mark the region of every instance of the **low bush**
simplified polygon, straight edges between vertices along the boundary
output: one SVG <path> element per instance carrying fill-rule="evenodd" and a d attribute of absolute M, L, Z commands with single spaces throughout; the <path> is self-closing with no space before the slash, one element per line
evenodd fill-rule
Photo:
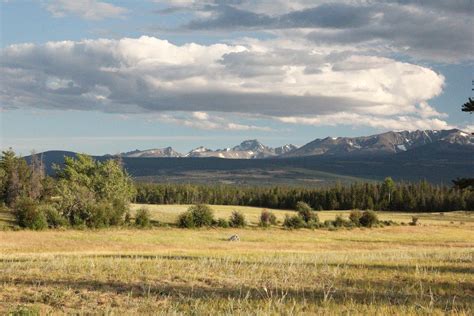
<path fill-rule="evenodd" d="M 415 216 L 414 217 L 413 215 L 412 220 L 409 224 L 409 225 L 414 226 L 416 226 L 418 222 L 419 218 Z"/>
<path fill-rule="evenodd" d="M 208 227 L 212 226 L 215 222 L 213 212 L 209 206 L 201 204 L 199 204 L 190 207 L 187 211 L 183 213 L 178 217 L 178 221 L 177 223 L 179 227 L 183 228 Z"/>
<path fill-rule="evenodd" d="M 262 210 L 260 217 L 259 226 L 264 227 L 268 227 L 272 225 L 276 225 L 277 223 L 277 219 L 274 213 L 271 212 L 267 210 Z"/>
<path fill-rule="evenodd" d="M 45 214 L 48 227 L 51 228 L 56 228 L 66 226 L 68 225 L 68 222 L 66 218 L 61 214 L 59 212 L 54 206 L 50 205 L 43 205 L 39 207 L 39 211 Z"/>
<path fill-rule="evenodd" d="M 223 218 L 219 218 L 216 223 L 216 226 L 218 227 L 225 228 L 229 228 L 229 226 L 230 228 L 229 221 Z"/>
<path fill-rule="evenodd" d="M 110 203 L 103 202 L 95 204 L 88 206 L 87 211 L 88 215 L 85 219 L 85 223 L 87 227 L 96 228 L 101 228 L 108 227 L 112 225 L 117 225 L 120 221 L 120 219 L 113 218 L 115 217 L 113 206 Z"/>
<path fill-rule="evenodd" d="M 177 222 L 178 227 L 183 228 L 195 228 L 194 217 L 193 219 L 193 215 L 189 210 L 179 215 Z"/>
<path fill-rule="evenodd" d="M 296 203 L 296 212 L 297 210 L 299 216 L 307 223 L 311 221 L 319 222 L 319 219 L 317 214 L 307 203 L 300 201 Z"/>
<path fill-rule="evenodd" d="M 353 212 L 352 210 L 349 216 L 349 220 L 356 226 L 360 226 L 360 219 L 362 216 L 362 212 L 357 210 L 354 210 Z"/>
<path fill-rule="evenodd" d="M 334 222 L 335 221 L 330 220 L 326 220 L 324 223 L 324 227 L 330 229 L 328 230 L 333 230 L 335 229 Z"/>
<path fill-rule="evenodd" d="M 229 220 L 229 224 L 230 226 L 235 228 L 239 228 L 247 226 L 247 223 L 244 214 L 238 211 L 233 211 L 231 215 Z"/>
<path fill-rule="evenodd" d="M 24 198 L 17 202 L 14 208 L 14 212 L 17 222 L 20 227 L 33 229 L 38 230 L 46 229 L 48 226 L 47 220 L 45 215 L 40 209 L 38 203 L 33 200 L 28 198 Z"/>
<path fill-rule="evenodd" d="M 306 227 L 306 224 L 302 217 L 298 215 L 291 215 L 293 216 L 286 215 L 283 224 L 284 227 L 290 229 L 298 229 Z"/>
<path fill-rule="evenodd" d="M 321 228 L 324 227 L 324 224 L 318 221 L 310 220 L 312 221 L 310 221 L 304 225 L 308 228 L 313 229 Z"/>
<path fill-rule="evenodd" d="M 375 212 L 373 211 L 364 211 L 362 215 L 359 220 L 361 226 L 366 227 L 372 227 L 376 225 L 379 221 L 377 216 Z"/>
<path fill-rule="evenodd" d="M 151 226 L 151 215 L 148 209 L 144 208 L 140 208 L 142 209 L 137 210 L 135 218 L 135 225 L 138 227 L 142 228 L 146 228 Z"/>
<path fill-rule="evenodd" d="M 341 215 L 337 215 L 334 221 L 333 222 L 333 226 L 336 227 L 345 227 L 349 226 L 349 221 L 345 220 Z"/>

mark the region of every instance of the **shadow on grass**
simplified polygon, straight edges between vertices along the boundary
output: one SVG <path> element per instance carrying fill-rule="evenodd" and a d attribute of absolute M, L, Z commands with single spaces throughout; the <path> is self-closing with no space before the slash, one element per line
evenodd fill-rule
<path fill-rule="evenodd" d="M 358 280 L 353 284 L 349 284 L 341 280 L 333 284 L 321 284 L 315 288 L 294 289 L 290 287 L 283 288 L 257 287 L 238 285 L 232 287 L 221 285 L 212 285 L 207 286 L 191 284 L 172 284 L 161 282 L 130 283 L 115 281 L 81 280 L 55 280 L 11 279 L 4 277 L 0 277 L 0 284 L 41 288 L 42 287 L 50 287 L 56 290 L 68 289 L 92 291 L 112 295 L 125 295 L 135 297 L 162 297 L 179 301 L 196 299 L 203 300 L 221 299 L 226 300 L 234 299 L 243 300 L 266 301 L 270 299 L 278 301 L 290 300 L 302 304 L 321 304 L 328 300 L 341 304 L 354 303 L 363 305 L 374 304 L 399 305 L 411 306 L 415 304 L 422 306 L 430 306 L 444 309 L 448 311 L 453 310 L 470 310 L 472 306 L 472 284 L 456 284 L 456 294 L 445 294 L 430 296 L 426 290 L 420 294 L 413 294 L 411 284 L 397 283 L 395 287 L 391 281 Z M 459 295 L 459 291 L 463 291 L 464 295 Z"/>
<path fill-rule="evenodd" d="M 474 275 L 474 266 L 441 266 L 417 264 L 418 265 L 406 265 L 394 264 L 396 265 L 361 263 L 363 264 L 351 263 L 335 263 L 313 262 L 278 262 L 282 265 L 302 266 L 306 269 L 311 268 L 315 269 L 323 267 L 338 267 L 342 269 L 360 269 L 396 272 L 411 273 L 417 271 L 425 271 L 429 273 L 456 273 Z M 86 258 L 109 259 L 144 260 L 162 260 L 185 261 L 225 262 L 226 264 L 245 265 L 251 265 L 266 264 L 269 262 L 263 261 L 240 260 L 236 259 L 200 256 L 180 255 L 163 255 L 141 254 L 94 254 L 90 255 L 66 255 L 54 256 L 54 258 Z M 0 263 L 41 262 L 46 262 L 54 259 L 48 257 L 44 258 L 39 257 L 37 258 L 0 258 Z"/>

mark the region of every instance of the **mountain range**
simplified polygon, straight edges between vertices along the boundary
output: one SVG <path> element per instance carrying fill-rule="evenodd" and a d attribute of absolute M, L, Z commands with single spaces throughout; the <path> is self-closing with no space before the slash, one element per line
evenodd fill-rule
<path fill-rule="evenodd" d="M 389 132 L 369 136 L 355 137 L 328 137 L 321 139 L 316 139 L 300 147 L 290 144 L 274 148 L 266 146 L 257 140 L 246 140 L 236 146 L 227 148 L 214 150 L 201 146 L 194 149 L 185 154 L 179 153 L 171 147 L 143 150 L 136 150 L 120 154 L 120 156 L 130 158 L 175 158 L 180 157 L 191 158 L 207 158 L 212 157 L 230 159 L 250 159 L 281 158 L 315 156 L 330 156 L 387 155 L 405 152 L 428 145 L 432 146 L 447 144 L 455 144 L 463 146 L 474 146 L 474 136 L 457 129 L 450 130 L 436 130 Z"/>
<path fill-rule="evenodd" d="M 131 157 L 152 158 L 150 157 L 159 158 L 167 158 L 188 157 L 199 158 L 212 157 L 232 159 L 257 159 L 275 157 L 285 154 L 297 149 L 297 146 L 290 144 L 274 148 L 269 147 L 264 145 L 257 140 L 246 140 L 236 146 L 222 149 L 212 150 L 202 146 L 196 148 L 185 154 L 180 153 L 176 151 L 171 147 L 153 149 L 143 150 L 144 151 L 136 150 L 120 154 L 119 156 L 133 158 Z"/>
<path fill-rule="evenodd" d="M 290 145 L 274 148 L 266 146 L 255 140 L 244 141 L 239 145 L 227 149 L 213 150 L 199 147 L 183 155 L 168 147 L 160 149 L 137 150 L 120 155 L 125 168 L 136 181 L 167 183 L 189 183 L 247 185 L 319 186 L 337 183 L 351 183 L 357 181 L 379 181 L 389 176 L 398 181 L 416 181 L 425 180 L 435 183 L 450 184 L 452 180 L 458 177 L 474 177 L 474 136 L 459 130 L 445 130 L 437 131 L 427 130 L 410 132 L 389 132 L 370 136 L 356 137 L 329 137 L 315 140 L 301 147 Z M 77 153 L 62 151 L 48 151 L 39 154 L 45 163 L 47 174 L 54 174 L 53 165 L 63 165 L 65 156 L 74 157 Z M 115 157 L 110 155 L 93 157 L 101 161 Z"/>

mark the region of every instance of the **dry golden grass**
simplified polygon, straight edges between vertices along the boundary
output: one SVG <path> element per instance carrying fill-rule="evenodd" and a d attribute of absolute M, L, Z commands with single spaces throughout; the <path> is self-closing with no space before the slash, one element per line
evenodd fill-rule
<path fill-rule="evenodd" d="M 459 212 L 445 215 L 434 214 L 420 215 L 421 226 L 394 226 L 374 229 L 289 231 L 279 228 L 213 229 L 191 230 L 161 227 L 148 230 L 129 229 L 46 231 L 0 231 L 0 313 L 17 312 L 100 314 L 250 314 L 261 315 L 286 314 L 365 315 L 369 314 L 390 315 L 443 314 L 472 315 L 474 307 L 474 250 L 472 214 Z M 187 208 L 182 206 L 148 206 L 155 219 L 171 223 L 177 214 Z M 254 224 L 261 209 L 240 208 Z M 227 217 L 235 207 L 213 206 L 219 217 Z M 382 218 L 409 221 L 412 214 L 384 214 Z M 226 239 L 236 232 L 241 238 L 241 242 L 230 242 Z M 345 212 L 321 213 L 322 220 L 337 214 Z"/>
<path fill-rule="evenodd" d="M 391 212 L 377 212 L 379 219 L 384 220 L 392 220 L 399 222 L 409 223 L 413 216 L 418 216 L 421 224 L 440 225 L 458 225 L 462 223 L 462 225 L 474 225 L 474 212 L 462 212 L 436 213 L 419 213 L 415 214 L 411 213 Z M 186 211 L 191 205 L 154 205 L 132 204 L 132 210 L 136 210 L 140 208 L 145 208 L 149 210 L 153 219 L 163 223 L 170 224 L 175 223 L 179 214 Z M 235 209 L 245 214 L 246 218 L 251 225 L 257 226 L 261 212 L 265 208 L 240 206 L 222 205 L 213 205 L 212 208 L 216 218 L 228 218 Z M 317 213 L 321 221 L 332 220 L 338 215 L 342 215 L 344 218 L 348 218 L 350 211 L 322 211 Z M 286 214 L 294 214 L 294 211 L 288 210 L 279 210 L 266 208 L 271 211 L 276 215 L 278 220 L 283 221 Z"/>

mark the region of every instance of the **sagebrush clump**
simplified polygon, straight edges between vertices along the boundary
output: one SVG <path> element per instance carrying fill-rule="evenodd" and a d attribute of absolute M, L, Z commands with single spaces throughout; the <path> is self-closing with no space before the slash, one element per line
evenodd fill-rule
<path fill-rule="evenodd" d="M 229 225 L 234 228 L 241 228 L 247 226 L 247 223 L 245 217 L 243 213 L 239 211 L 233 211 L 230 217 L 229 221 Z"/>
<path fill-rule="evenodd" d="M 296 212 L 297 210 L 299 216 L 307 223 L 312 222 L 319 222 L 319 218 L 317 214 L 307 203 L 300 201 L 296 203 Z"/>
<path fill-rule="evenodd" d="M 190 207 L 187 211 L 181 214 L 178 218 L 178 227 L 185 228 L 193 228 L 208 227 L 212 226 L 215 222 L 214 215 L 212 209 L 208 206 L 203 204 L 199 204 Z"/>
<path fill-rule="evenodd" d="M 138 227 L 142 228 L 146 228 L 151 226 L 151 216 L 149 211 L 145 208 L 140 208 L 142 209 L 137 210 L 135 217 L 135 225 Z"/>
<path fill-rule="evenodd" d="M 360 219 L 362 216 L 362 212 L 358 210 L 354 210 L 353 212 L 352 210 L 349 216 L 349 220 L 356 226 L 360 226 Z"/>
<path fill-rule="evenodd" d="M 216 226 L 222 228 L 228 228 L 230 227 L 229 222 L 229 221 L 223 218 L 219 218 L 216 223 Z"/>
<path fill-rule="evenodd" d="M 259 222 L 259 226 L 264 227 L 268 227 L 272 225 L 277 225 L 277 219 L 274 213 L 264 209 L 261 214 L 260 217 Z"/>
<path fill-rule="evenodd" d="M 370 227 L 368 228 L 375 226 L 379 221 L 377 216 L 375 212 L 373 211 L 365 211 L 359 219 L 360 225 L 364 227 Z"/>
<path fill-rule="evenodd" d="M 302 217 L 298 215 L 294 215 L 290 216 L 291 215 L 286 215 L 284 220 L 283 225 L 285 228 L 292 229 L 298 229 L 306 227 L 306 224 Z"/>

